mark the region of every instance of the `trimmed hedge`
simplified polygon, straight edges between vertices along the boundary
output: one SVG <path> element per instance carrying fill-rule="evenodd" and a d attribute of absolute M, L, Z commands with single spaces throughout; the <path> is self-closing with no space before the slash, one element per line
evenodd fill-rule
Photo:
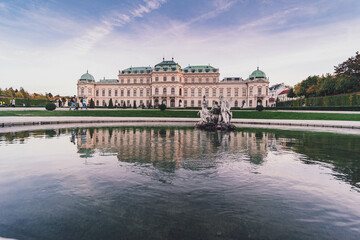
<path fill-rule="evenodd" d="M 15 106 L 22 107 L 23 107 L 23 104 L 25 104 L 25 107 L 45 107 L 47 103 L 51 102 L 49 100 L 45 100 L 29 99 L 16 99 L 15 97 Z M 5 105 L 10 105 L 12 98 L 4 98 L 0 97 L 0 101 L 3 102 L 5 102 Z"/>
<path fill-rule="evenodd" d="M 351 94 L 337 95 L 321 97 L 307 98 L 303 98 L 295 100 L 283 102 L 277 102 L 277 107 L 302 107 L 304 103 L 306 106 L 327 107 L 334 107 L 355 106 L 360 106 L 360 94 L 358 93 L 353 93 Z"/>

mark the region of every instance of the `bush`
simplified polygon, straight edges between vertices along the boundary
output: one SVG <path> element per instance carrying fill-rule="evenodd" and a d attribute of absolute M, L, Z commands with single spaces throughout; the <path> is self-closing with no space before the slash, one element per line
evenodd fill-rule
<path fill-rule="evenodd" d="M 89 108 L 95 108 L 95 104 L 92 98 L 91 98 L 89 106 Z"/>
<path fill-rule="evenodd" d="M 257 111 L 263 111 L 264 109 L 263 105 L 257 105 L 256 108 Z"/>
<path fill-rule="evenodd" d="M 133 108 L 136 109 L 137 109 L 137 106 L 135 101 L 134 100 L 134 104 Z"/>
<path fill-rule="evenodd" d="M 114 108 L 114 107 L 113 103 L 112 98 L 110 98 L 108 108 Z"/>
<path fill-rule="evenodd" d="M 47 110 L 52 111 L 56 109 L 56 105 L 53 103 L 47 103 L 45 107 L 46 109 Z"/>
<path fill-rule="evenodd" d="M 160 106 L 159 104 L 159 108 L 162 112 L 163 111 L 166 109 L 166 105 L 165 104 L 161 104 Z"/>

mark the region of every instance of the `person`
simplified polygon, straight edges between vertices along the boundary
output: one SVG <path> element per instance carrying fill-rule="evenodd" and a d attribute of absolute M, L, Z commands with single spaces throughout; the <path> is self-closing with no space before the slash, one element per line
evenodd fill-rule
<path fill-rule="evenodd" d="M 82 101 L 82 105 L 81 110 L 82 108 L 83 110 L 84 106 L 87 111 L 87 105 L 86 101 L 87 103 L 86 98 L 83 98 Z"/>
<path fill-rule="evenodd" d="M 70 101 L 71 105 L 69 109 L 71 112 L 71 110 L 74 106 L 75 111 L 76 109 L 76 105 L 75 96 L 73 97 L 71 97 Z"/>
<path fill-rule="evenodd" d="M 11 102 L 11 107 L 15 107 L 15 98 L 13 98 Z"/>
<path fill-rule="evenodd" d="M 59 107 L 62 107 L 62 102 L 60 97 L 58 100 L 58 103 Z"/>

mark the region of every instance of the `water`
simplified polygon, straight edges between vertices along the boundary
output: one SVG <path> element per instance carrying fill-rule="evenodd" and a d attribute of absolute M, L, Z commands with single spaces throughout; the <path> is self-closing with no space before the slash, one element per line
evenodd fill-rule
<path fill-rule="evenodd" d="M 360 239 L 360 137 L 336 134 L 282 131 L 259 129 L 246 129 L 232 133 L 210 133 L 191 129 L 171 128 L 74 128 L 0 134 L 0 237 L 19 239 L 317 239 Z"/>

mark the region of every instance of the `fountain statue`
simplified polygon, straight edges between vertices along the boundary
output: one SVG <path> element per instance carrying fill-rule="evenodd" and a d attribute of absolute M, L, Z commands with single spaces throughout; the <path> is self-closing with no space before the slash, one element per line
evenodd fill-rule
<path fill-rule="evenodd" d="M 202 105 L 202 109 L 197 113 L 200 117 L 200 121 L 194 126 L 197 128 L 207 130 L 217 130 L 217 129 L 229 131 L 235 130 L 235 125 L 231 124 L 232 114 L 230 110 L 231 106 L 232 99 L 228 100 L 224 99 L 221 95 L 218 102 L 214 102 L 212 109 L 208 111 L 208 106 L 205 95 L 203 96 Z"/>

